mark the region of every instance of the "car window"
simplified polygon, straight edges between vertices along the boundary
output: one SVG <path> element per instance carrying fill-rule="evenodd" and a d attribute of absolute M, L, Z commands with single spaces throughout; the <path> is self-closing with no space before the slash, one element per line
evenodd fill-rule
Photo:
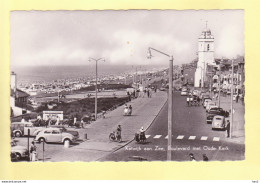
<path fill-rule="evenodd" d="M 222 120 L 222 118 L 214 118 L 217 120 Z"/>
<path fill-rule="evenodd" d="M 53 129 L 52 134 L 58 134 L 61 133 L 57 130 L 54 130 Z"/>
<path fill-rule="evenodd" d="M 50 134 L 52 132 L 48 130 L 47 130 L 43 133 L 46 134 Z"/>
<path fill-rule="evenodd" d="M 25 127 L 33 127 L 33 125 L 31 124 L 25 124 Z"/>

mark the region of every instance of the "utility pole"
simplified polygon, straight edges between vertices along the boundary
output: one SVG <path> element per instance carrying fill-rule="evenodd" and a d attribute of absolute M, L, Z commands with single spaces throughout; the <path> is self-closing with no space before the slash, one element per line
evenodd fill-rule
<path fill-rule="evenodd" d="M 172 131 L 173 115 L 173 90 L 172 92 L 173 82 L 172 78 L 173 76 L 173 57 L 172 55 L 169 61 L 169 89 L 168 106 L 168 139 L 167 156 L 167 160 L 170 161 L 171 161 L 172 158 L 171 157 L 172 138 Z"/>
<path fill-rule="evenodd" d="M 233 60 L 235 59 L 232 59 L 232 74 L 231 89 L 231 112 L 230 127 L 230 138 L 232 138 L 232 134 L 233 124 L 233 81 L 234 77 L 233 79 L 234 75 L 234 69 Z"/>
<path fill-rule="evenodd" d="M 173 56 L 171 56 L 165 53 L 153 48 L 149 47 L 148 50 L 148 58 L 150 59 L 152 57 L 151 52 L 151 50 L 153 50 L 162 54 L 170 58 L 169 63 L 169 74 L 168 72 L 169 78 L 169 84 L 168 101 L 168 137 L 167 154 L 167 161 L 171 161 L 172 159 L 171 155 L 172 151 L 171 152 L 172 144 L 172 132 L 173 114 L 173 89 L 172 91 L 173 82 L 172 77 L 173 79 Z"/>
<path fill-rule="evenodd" d="M 97 119 L 97 88 L 98 90 L 97 85 L 98 80 L 97 82 L 98 78 L 98 65 L 97 67 L 98 61 L 102 60 L 105 61 L 103 58 L 96 59 L 92 58 L 89 58 L 89 62 L 90 61 L 92 60 L 96 62 L 96 71 L 95 75 L 96 73 L 95 84 L 95 122 Z"/>
<path fill-rule="evenodd" d="M 219 90 L 218 93 L 218 107 L 220 107 L 220 84 L 221 84 L 220 80 L 222 79 L 220 77 L 221 75 L 219 71 L 218 80 L 219 80 L 218 89 Z"/>

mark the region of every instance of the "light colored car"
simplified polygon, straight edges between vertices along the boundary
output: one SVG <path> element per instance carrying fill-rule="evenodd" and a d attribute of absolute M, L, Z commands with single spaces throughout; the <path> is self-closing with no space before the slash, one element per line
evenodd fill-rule
<path fill-rule="evenodd" d="M 181 96 L 187 96 L 188 94 L 188 92 L 186 91 L 181 91 Z"/>
<path fill-rule="evenodd" d="M 28 149 L 24 146 L 21 146 L 17 145 L 15 141 L 13 139 L 11 142 L 11 153 L 15 154 L 16 155 L 15 160 L 19 160 L 23 158 L 29 158 L 29 153 Z"/>
<path fill-rule="evenodd" d="M 77 138 L 78 137 L 73 136 L 72 134 L 67 132 L 63 132 L 60 128 L 48 128 L 41 131 L 36 135 L 35 140 L 41 142 L 41 141 L 57 143 L 63 143 L 67 140 L 68 140 L 73 143 L 76 142 Z"/>
<path fill-rule="evenodd" d="M 210 109 L 210 107 L 216 107 L 216 103 L 212 101 L 209 101 L 206 106 L 206 111 L 207 113 Z"/>
<path fill-rule="evenodd" d="M 223 116 L 217 115 L 213 117 L 212 124 L 212 130 L 216 129 L 220 129 L 224 130 L 225 128 L 225 117 Z"/>
<path fill-rule="evenodd" d="M 203 105 L 204 109 L 205 107 L 206 109 L 207 103 L 212 101 L 212 99 L 205 99 Z"/>

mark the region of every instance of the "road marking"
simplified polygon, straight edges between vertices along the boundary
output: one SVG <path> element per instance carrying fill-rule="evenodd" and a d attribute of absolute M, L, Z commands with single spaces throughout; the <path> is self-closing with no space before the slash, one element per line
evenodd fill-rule
<path fill-rule="evenodd" d="M 184 135 L 180 135 L 175 139 L 183 139 L 184 137 Z"/>
<path fill-rule="evenodd" d="M 207 136 L 203 136 L 202 135 L 201 140 L 207 140 L 209 138 Z"/>
<path fill-rule="evenodd" d="M 148 138 L 152 135 L 146 135 L 146 138 Z"/>
<path fill-rule="evenodd" d="M 164 138 L 167 139 L 168 139 L 168 135 Z"/>
<path fill-rule="evenodd" d="M 157 139 L 161 137 L 163 135 L 157 135 L 153 137 L 153 138 Z"/>
<path fill-rule="evenodd" d="M 215 137 L 214 136 L 213 141 L 219 141 L 220 139 L 220 137 Z"/>
<path fill-rule="evenodd" d="M 193 140 L 197 137 L 195 136 L 191 136 L 190 135 L 189 140 Z"/>

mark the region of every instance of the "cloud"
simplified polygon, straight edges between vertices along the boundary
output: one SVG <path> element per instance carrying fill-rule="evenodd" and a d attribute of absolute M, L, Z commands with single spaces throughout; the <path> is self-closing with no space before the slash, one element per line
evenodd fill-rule
<path fill-rule="evenodd" d="M 148 47 L 152 47 L 168 54 L 174 56 L 174 63 L 179 64 L 191 62 L 196 57 L 197 47 L 197 39 L 201 32 L 204 28 L 201 20 L 207 18 L 212 32 L 214 32 L 215 40 L 215 52 L 217 57 L 230 57 L 235 55 L 244 53 L 243 16 L 243 11 L 175 11 L 173 10 L 161 11 L 130 10 L 132 11 L 25 11 L 15 11 L 11 12 L 11 64 L 14 65 L 75 65 L 88 64 L 88 57 L 98 58 L 105 57 L 107 64 L 137 64 L 141 65 L 154 64 L 167 64 L 167 58 L 159 53 L 153 52 L 154 57 L 150 60 L 146 60 Z"/>

